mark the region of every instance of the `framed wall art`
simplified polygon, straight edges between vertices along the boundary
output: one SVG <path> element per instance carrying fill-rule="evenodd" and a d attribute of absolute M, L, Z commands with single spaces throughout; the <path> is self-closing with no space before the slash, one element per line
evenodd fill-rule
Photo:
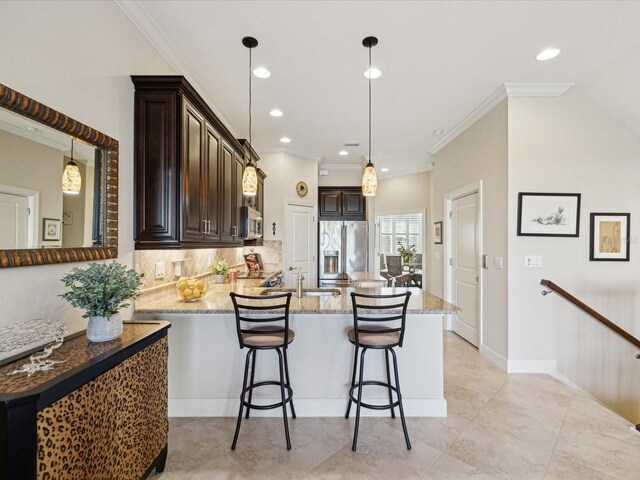
<path fill-rule="evenodd" d="M 444 222 L 440 221 L 438 222 L 434 222 L 434 228 L 433 232 L 434 238 L 434 243 L 437 244 L 442 244 L 442 227 L 443 223 Z"/>
<path fill-rule="evenodd" d="M 43 218 L 42 241 L 60 241 L 61 220 L 59 219 Z"/>
<path fill-rule="evenodd" d="M 591 213 L 590 218 L 590 261 L 629 261 L 630 257 L 630 244 L 629 240 L 630 236 L 630 213 Z"/>
<path fill-rule="evenodd" d="M 518 211 L 517 236 L 560 237 L 579 237 L 580 207 L 581 193 L 538 193 L 520 192 L 518 198 Z"/>

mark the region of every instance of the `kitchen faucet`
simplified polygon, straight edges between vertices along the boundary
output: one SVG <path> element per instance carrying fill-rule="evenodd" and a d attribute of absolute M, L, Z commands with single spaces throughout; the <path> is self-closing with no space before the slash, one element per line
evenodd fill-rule
<path fill-rule="evenodd" d="M 305 278 L 301 273 L 301 267 L 295 267 L 291 266 L 288 270 L 292 271 L 297 268 L 296 280 L 297 284 L 296 293 L 297 298 L 302 298 L 303 294 L 303 282 Z"/>

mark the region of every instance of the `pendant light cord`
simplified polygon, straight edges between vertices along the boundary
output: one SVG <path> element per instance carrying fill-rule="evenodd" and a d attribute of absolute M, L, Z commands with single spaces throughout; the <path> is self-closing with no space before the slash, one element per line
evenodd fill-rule
<path fill-rule="evenodd" d="M 371 158 L 371 62 L 371 45 L 369 45 L 369 73 L 368 77 L 369 111 L 369 156 L 368 163 L 370 164 L 372 163 Z"/>
<path fill-rule="evenodd" d="M 73 138 L 72 136 L 71 145 L 71 162 L 73 162 L 74 161 L 73 156 L 73 151 L 74 145 Z"/>
<path fill-rule="evenodd" d="M 249 48 L 249 54 L 250 52 L 249 59 L 249 144 L 252 145 L 252 70 L 252 48 Z"/>

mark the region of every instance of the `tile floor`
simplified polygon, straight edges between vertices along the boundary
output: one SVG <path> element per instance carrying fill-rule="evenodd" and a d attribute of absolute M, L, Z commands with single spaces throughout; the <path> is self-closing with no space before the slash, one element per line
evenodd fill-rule
<path fill-rule="evenodd" d="M 640 479 L 640 437 L 628 431 L 628 422 L 586 396 L 545 375 L 523 374 L 506 374 L 482 358 L 475 349 L 454 334 L 447 332 L 445 339 L 445 394 L 450 412 L 448 418 L 407 418 L 408 426 L 413 446 L 412 451 L 406 451 L 399 419 L 363 418 L 357 454 L 351 451 L 353 421 L 339 418 L 300 418 L 290 422 L 292 450 L 286 451 L 281 418 L 258 418 L 243 422 L 237 450 L 229 450 L 236 421 L 232 418 L 172 418 L 170 422 L 169 453 L 165 474 L 151 477 L 162 480 L 321 479 L 579 479 Z"/>

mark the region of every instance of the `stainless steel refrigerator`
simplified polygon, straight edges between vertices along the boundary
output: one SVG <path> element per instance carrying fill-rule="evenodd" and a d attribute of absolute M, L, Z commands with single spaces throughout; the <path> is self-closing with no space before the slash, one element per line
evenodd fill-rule
<path fill-rule="evenodd" d="M 354 272 L 363 272 L 368 271 L 368 226 L 366 221 L 319 221 L 319 271 L 318 278 L 320 287 L 341 287 L 349 285 L 348 274 Z"/>

